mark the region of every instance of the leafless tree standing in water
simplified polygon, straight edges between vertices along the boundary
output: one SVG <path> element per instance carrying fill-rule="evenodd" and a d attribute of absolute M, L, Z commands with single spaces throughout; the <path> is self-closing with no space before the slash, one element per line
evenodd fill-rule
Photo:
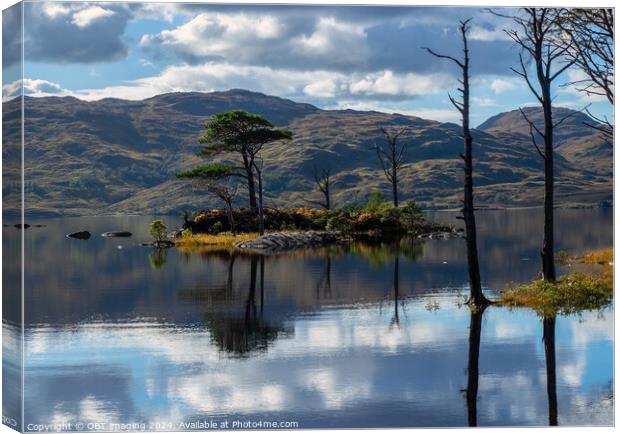
<path fill-rule="evenodd" d="M 459 81 L 462 87 L 458 89 L 462 97 L 460 101 L 449 95 L 450 101 L 462 116 L 462 127 L 464 143 L 464 154 L 460 155 L 464 162 L 464 194 L 462 216 L 465 226 L 469 281 L 470 285 L 470 297 L 467 303 L 479 307 L 487 306 L 488 302 L 482 292 L 479 265 L 473 191 L 473 163 L 472 138 L 470 130 L 470 122 L 469 118 L 470 112 L 469 52 L 467 36 L 470 19 L 460 22 L 460 31 L 463 43 L 463 56 L 462 61 L 454 57 L 437 53 L 429 48 L 425 49 L 431 54 L 436 57 L 450 60 L 458 66 L 462 73 L 462 77 Z"/>

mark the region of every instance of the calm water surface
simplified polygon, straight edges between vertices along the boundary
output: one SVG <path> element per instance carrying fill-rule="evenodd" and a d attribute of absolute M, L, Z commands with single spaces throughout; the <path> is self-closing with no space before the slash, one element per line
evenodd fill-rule
<path fill-rule="evenodd" d="M 192 421 L 294 421 L 301 427 L 372 427 L 496 425 L 546 425 L 555 420 L 562 425 L 613 425 L 613 309 L 556 319 L 543 340 L 543 321 L 530 311 L 490 307 L 478 316 L 459 304 L 468 291 L 463 240 L 404 240 L 397 244 L 357 245 L 291 252 L 267 257 L 154 250 L 136 245 L 148 239 L 146 231 L 150 217 L 97 217 L 41 220 L 47 227 L 26 230 L 25 389 L 25 423 L 94 423 L 145 424 L 147 429 L 180 430 Z M 541 232 L 541 210 L 479 212 L 479 244 L 483 282 L 488 296 L 514 282 L 524 282 L 537 277 Z M 557 249 L 575 253 L 612 245 L 612 211 L 598 210 L 559 210 L 557 217 Z M 15 366 L 17 341 L 10 327 L 4 327 L 5 366 Z M 10 243 L 20 232 L 12 227 L 3 229 L 5 259 L 16 260 L 16 246 Z M 104 239 L 98 233 L 123 229 L 135 233 L 131 238 Z M 19 284 L 19 272 L 5 264 L 5 286 Z M 65 233 L 87 229 L 95 236 L 86 241 L 67 239 Z M 453 213 L 433 213 L 433 220 L 453 222 Z M 15 307 L 19 297 L 5 295 L 5 310 Z M 555 362 L 545 355 L 545 347 L 555 349 Z M 555 376 L 557 386 L 549 393 L 546 384 Z M 176 218 L 164 218 L 171 227 L 179 223 Z M 15 390 L 5 384 L 5 398 Z M 478 335 L 479 347 L 469 342 Z"/>

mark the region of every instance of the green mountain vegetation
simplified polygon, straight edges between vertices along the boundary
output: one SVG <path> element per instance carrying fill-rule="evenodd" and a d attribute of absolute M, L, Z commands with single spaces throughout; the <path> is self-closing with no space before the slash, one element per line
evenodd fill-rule
<path fill-rule="evenodd" d="M 315 167 L 330 169 L 333 177 L 332 200 L 337 207 L 364 202 L 371 192 L 381 191 L 388 195 L 391 187 L 384 178 L 374 147 L 386 139 L 380 128 L 395 129 L 408 128 L 398 140 L 407 145 L 399 189 L 402 202 L 413 198 L 424 209 L 458 208 L 462 193 L 462 143 L 459 126 L 404 115 L 346 110 L 321 110 L 314 106 L 243 90 L 225 92 L 164 94 L 140 101 L 130 101 L 110 98 L 89 102 L 70 97 L 25 98 L 25 152 L 26 209 L 28 213 L 74 215 L 125 213 L 144 214 L 192 211 L 222 204 L 206 191 L 194 191 L 188 182 L 176 178 L 175 174 L 205 163 L 194 154 L 202 147 L 197 141 L 204 133 L 203 126 L 213 114 L 233 109 L 239 109 L 263 115 L 279 127 L 287 127 L 293 134 L 293 140 L 273 145 L 263 151 L 266 207 L 307 206 L 307 199 L 320 199 L 313 177 Z M 473 131 L 474 145 L 476 200 L 478 204 L 493 207 L 533 206 L 542 204 L 543 186 L 542 162 L 532 145 L 528 127 L 517 110 L 492 117 Z M 583 113 L 575 113 L 558 128 L 556 193 L 558 204 L 595 203 L 613 198 L 613 163 L 611 146 L 583 121 L 592 121 Z M 20 100 L 16 99 L 3 103 L 4 212 L 17 212 L 18 185 L 10 180 L 19 179 Z M 247 206 L 247 195 L 238 194 L 236 205 Z M 540 116 L 536 108 L 527 108 L 531 119 Z M 559 118 L 569 111 L 557 108 Z M 217 159 L 224 162 L 229 157 L 221 154 Z"/>

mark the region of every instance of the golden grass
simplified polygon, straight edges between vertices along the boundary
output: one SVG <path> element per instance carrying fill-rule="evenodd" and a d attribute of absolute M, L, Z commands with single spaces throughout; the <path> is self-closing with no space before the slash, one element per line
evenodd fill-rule
<path fill-rule="evenodd" d="M 181 250 L 187 251 L 207 249 L 222 250 L 234 248 L 234 243 L 253 239 L 260 235 L 257 233 L 249 233 L 235 234 L 226 233 L 224 234 L 199 234 L 178 238 L 175 242 L 175 246 Z"/>
<path fill-rule="evenodd" d="M 613 262 L 613 249 L 599 249 L 601 250 L 588 251 L 582 256 L 577 258 L 578 261 L 586 264 L 590 264 L 611 265 Z"/>
<path fill-rule="evenodd" d="M 589 252 L 580 257 L 575 258 L 577 262 L 603 266 L 590 272 L 573 272 L 569 274 L 560 276 L 555 283 L 546 282 L 542 280 L 537 280 L 503 292 L 498 303 L 510 307 L 530 307 L 542 316 L 565 315 L 585 311 L 598 310 L 608 305 L 613 298 L 613 249 L 603 249 Z"/>

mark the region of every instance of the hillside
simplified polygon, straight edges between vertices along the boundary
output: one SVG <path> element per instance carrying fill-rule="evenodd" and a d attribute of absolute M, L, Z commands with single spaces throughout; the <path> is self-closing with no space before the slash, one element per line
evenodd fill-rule
<path fill-rule="evenodd" d="M 197 141 L 209 116 L 221 111 L 238 108 L 262 114 L 277 124 L 291 129 L 295 140 L 274 146 L 264 151 L 267 206 L 302 205 L 314 191 L 312 176 L 314 166 L 330 166 L 335 177 L 334 198 L 337 205 L 350 204 L 364 200 L 368 193 L 378 190 L 388 191 L 372 146 L 383 141 L 379 126 L 408 126 L 402 140 L 407 142 L 406 161 L 401 188 L 403 199 L 414 199 L 426 208 L 453 208 L 459 205 L 462 178 L 461 161 L 457 156 L 462 150 L 459 126 L 395 114 L 372 112 L 321 110 L 311 105 L 242 90 L 224 92 L 164 94 L 141 101 L 110 99 L 88 102 L 69 97 L 26 98 L 25 115 L 26 207 L 29 212 L 53 214 L 143 213 L 170 213 L 219 205 L 205 192 L 193 192 L 189 183 L 175 179 L 174 173 L 202 162 L 194 154 L 200 147 Z M 531 144 L 527 127 L 510 111 L 491 118 L 474 131 L 477 202 L 491 206 L 519 206 L 538 205 L 542 199 L 542 163 Z M 558 132 L 557 195 L 559 203 L 591 203 L 612 198 L 612 169 L 611 148 L 580 120 L 580 114 L 570 117 Z M 11 201 L 19 192 L 9 180 L 19 177 L 19 146 L 10 143 L 19 143 L 19 100 L 3 103 L 4 213 L 17 210 Z M 239 205 L 245 204 L 246 197 L 240 194 Z"/>

